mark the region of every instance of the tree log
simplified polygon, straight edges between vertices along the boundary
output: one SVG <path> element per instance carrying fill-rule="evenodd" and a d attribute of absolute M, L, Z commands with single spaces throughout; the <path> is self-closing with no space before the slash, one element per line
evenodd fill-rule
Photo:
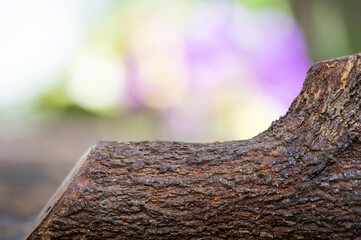
<path fill-rule="evenodd" d="M 243 141 L 216 142 L 208 144 L 158 141 L 130 142 L 100 142 L 90 149 L 44 210 L 27 239 L 361 239 L 361 60 L 361 54 L 316 63 L 309 69 L 301 92 L 293 102 L 286 114 L 276 121 L 265 131 L 251 139 Z"/>

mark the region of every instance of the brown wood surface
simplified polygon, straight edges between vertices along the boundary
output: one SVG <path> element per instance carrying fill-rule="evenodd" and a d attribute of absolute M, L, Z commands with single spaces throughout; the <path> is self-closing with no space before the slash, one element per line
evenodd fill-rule
<path fill-rule="evenodd" d="M 272 124 L 269 129 L 249 140 L 211 143 L 207 144 L 175 142 L 100 142 L 87 153 L 41 215 L 27 239 L 361 239 L 361 89 L 361 54 L 316 63 L 309 70 L 301 92 L 293 102 L 286 114 Z"/>

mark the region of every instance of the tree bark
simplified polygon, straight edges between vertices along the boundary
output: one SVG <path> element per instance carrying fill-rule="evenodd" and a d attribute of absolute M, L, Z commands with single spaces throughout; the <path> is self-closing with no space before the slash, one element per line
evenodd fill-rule
<path fill-rule="evenodd" d="M 216 142 L 207 144 L 157 141 L 151 142 L 101 142 L 95 145 L 78 164 L 74 171 L 47 206 L 27 239 L 361 239 L 361 100 L 361 54 L 316 63 L 309 70 L 301 92 L 293 102 L 286 114 L 272 124 L 268 129 L 252 139 L 243 141 Z"/>

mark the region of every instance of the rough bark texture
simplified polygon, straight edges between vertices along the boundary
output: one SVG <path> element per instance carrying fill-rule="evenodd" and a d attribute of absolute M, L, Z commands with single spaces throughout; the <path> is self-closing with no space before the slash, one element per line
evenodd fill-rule
<path fill-rule="evenodd" d="M 174 142 L 100 142 L 90 150 L 58 193 L 45 209 L 38 222 L 28 239 L 361 239 L 361 100 L 361 54 L 350 56 L 318 63 L 310 68 L 302 90 L 285 115 L 271 125 L 269 129 L 249 140 L 205 144 Z"/>

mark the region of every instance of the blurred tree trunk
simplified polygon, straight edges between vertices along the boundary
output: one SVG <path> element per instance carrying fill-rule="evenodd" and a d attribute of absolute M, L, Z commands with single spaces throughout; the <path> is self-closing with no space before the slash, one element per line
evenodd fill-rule
<path fill-rule="evenodd" d="M 294 101 L 286 115 L 273 123 L 268 130 L 249 140 L 205 144 L 172 142 L 101 142 L 91 149 L 43 212 L 28 239 L 360 239 L 361 233 L 361 100 L 361 54 L 318 63 L 310 68 L 301 93 Z"/>
<path fill-rule="evenodd" d="M 361 31 L 359 30 L 360 26 L 361 16 L 360 12 L 361 6 L 361 1 L 357 0 L 337 1 L 339 0 L 293 0 L 289 2 L 292 4 L 294 15 L 302 27 L 309 47 L 309 56 L 315 61 L 333 58 L 337 56 L 345 55 L 360 51 L 361 47 Z"/>

